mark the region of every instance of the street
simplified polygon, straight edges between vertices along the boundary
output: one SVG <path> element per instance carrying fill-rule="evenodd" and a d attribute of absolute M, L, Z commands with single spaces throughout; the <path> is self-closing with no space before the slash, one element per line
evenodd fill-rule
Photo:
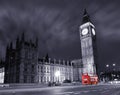
<path fill-rule="evenodd" d="M 52 87 L 40 88 L 36 87 L 32 88 L 13 88 L 15 89 L 11 88 L 4 88 L 0 89 L 0 95 L 120 95 L 120 85 L 115 85 L 103 84 L 101 85 L 94 85 L 90 86 L 88 85 L 82 86 L 84 85 L 76 86 L 60 86 Z"/>

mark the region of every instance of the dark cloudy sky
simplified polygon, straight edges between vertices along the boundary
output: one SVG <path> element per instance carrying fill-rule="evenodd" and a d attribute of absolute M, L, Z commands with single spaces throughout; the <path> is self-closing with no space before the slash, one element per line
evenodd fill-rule
<path fill-rule="evenodd" d="M 92 21 L 96 28 L 97 36 L 97 40 L 99 59 L 98 58 L 100 67 L 105 67 L 105 64 L 109 64 L 116 63 L 117 68 L 120 64 L 120 5 L 119 7 L 120 1 L 118 0 L 0 0 L 0 57 L 4 59 L 5 53 L 5 49 L 8 43 L 15 40 L 18 34 L 20 36 L 23 31 L 25 31 L 26 39 L 30 39 L 31 38 L 34 40 L 36 36 L 39 38 L 39 48 L 40 56 L 42 57 L 47 53 L 48 53 L 50 57 L 60 59 L 79 59 L 81 54 L 80 53 L 79 27 L 81 23 L 83 13 L 83 9 L 86 8 L 90 16 Z"/>

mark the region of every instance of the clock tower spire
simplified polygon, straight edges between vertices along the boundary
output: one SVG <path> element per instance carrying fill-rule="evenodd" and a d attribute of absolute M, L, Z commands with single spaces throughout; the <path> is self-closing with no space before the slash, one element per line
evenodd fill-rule
<path fill-rule="evenodd" d="M 83 19 L 82 20 L 82 24 L 86 23 L 87 22 L 91 22 L 90 18 L 85 8 L 84 10 Z"/>
<path fill-rule="evenodd" d="M 80 34 L 81 49 L 82 57 L 83 69 L 83 73 L 86 73 L 91 76 L 96 75 L 96 38 L 95 27 L 91 22 L 90 18 L 85 8 L 83 16 L 82 23 L 80 26 L 79 30 Z"/>

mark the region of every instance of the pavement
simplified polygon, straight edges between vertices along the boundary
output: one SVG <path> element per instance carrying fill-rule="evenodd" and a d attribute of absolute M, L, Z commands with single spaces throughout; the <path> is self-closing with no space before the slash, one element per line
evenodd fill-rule
<path fill-rule="evenodd" d="M 119 85 L 113 84 L 101 84 L 97 85 L 79 85 L 67 86 L 63 86 L 47 87 L 33 87 L 31 88 L 32 87 L 25 88 L 27 87 L 19 88 L 4 88 L 0 90 L 0 95 L 120 95 L 120 83 Z"/>

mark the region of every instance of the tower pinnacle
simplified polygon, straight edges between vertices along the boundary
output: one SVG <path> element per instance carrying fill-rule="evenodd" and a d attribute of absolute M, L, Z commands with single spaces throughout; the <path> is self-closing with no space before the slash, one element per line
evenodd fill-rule
<path fill-rule="evenodd" d="M 86 23 L 87 22 L 91 22 L 90 18 L 85 8 L 84 10 L 83 19 L 82 20 L 82 24 Z"/>

